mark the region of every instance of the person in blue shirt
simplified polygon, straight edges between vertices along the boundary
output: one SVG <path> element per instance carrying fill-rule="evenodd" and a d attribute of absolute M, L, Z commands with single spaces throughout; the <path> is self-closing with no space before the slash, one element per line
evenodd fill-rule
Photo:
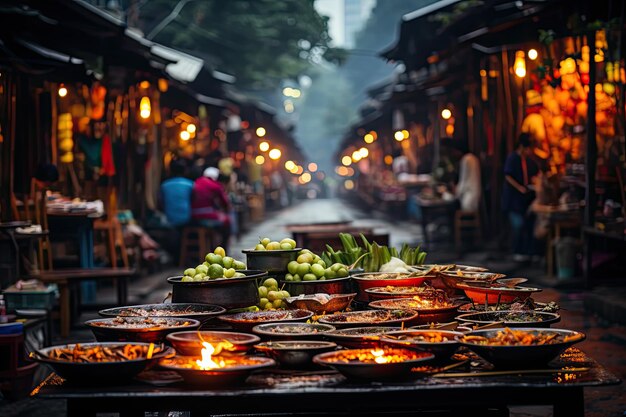
<path fill-rule="evenodd" d="M 514 260 L 519 261 L 528 260 L 529 256 L 534 255 L 535 247 L 533 234 L 535 215 L 528 209 L 535 197 L 533 181 L 539 172 L 539 166 L 531 157 L 531 146 L 530 137 L 527 133 L 523 133 L 519 136 L 516 149 L 507 157 L 504 167 L 505 180 L 502 197 L 502 210 L 508 213 L 512 234 L 512 242 L 514 254 Z"/>
<path fill-rule="evenodd" d="M 184 161 L 176 159 L 171 162 L 170 167 L 171 177 L 163 182 L 160 188 L 162 205 L 169 224 L 175 226 L 181 226 L 190 222 L 191 218 L 191 200 L 193 185 L 193 181 L 184 177 L 186 169 Z"/>

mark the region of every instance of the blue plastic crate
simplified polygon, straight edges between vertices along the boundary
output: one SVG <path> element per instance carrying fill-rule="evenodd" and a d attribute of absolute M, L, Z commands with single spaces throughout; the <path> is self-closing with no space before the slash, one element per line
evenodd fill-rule
<path fill-rule="evenodd" d="M 8 312 L 13 312 L 18 309 L 39 309 L 52 310 L 54 307 L 56 302 L 58 289 L 56 285 L 52 284 L 47 287 L 46 290 L 16 290 L 8 289 L 3 292 Z"/>

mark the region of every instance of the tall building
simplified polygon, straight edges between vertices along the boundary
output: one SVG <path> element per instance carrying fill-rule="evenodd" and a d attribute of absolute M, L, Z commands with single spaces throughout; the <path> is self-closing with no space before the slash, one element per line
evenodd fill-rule
<path fill-rule="evenodd" d="M 354 48 L 356 35 L 366 22 L 377 0 L 344 0 L 344 15 L 345 39 L 344 46 L 347 48 Z"/>

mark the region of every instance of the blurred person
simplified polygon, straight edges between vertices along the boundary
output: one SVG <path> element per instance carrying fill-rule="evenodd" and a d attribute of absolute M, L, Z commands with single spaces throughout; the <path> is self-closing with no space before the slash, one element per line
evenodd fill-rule
<path fill-rule="evenodd" d="M 504 167 L 505 180 L 502 197 L 502 208 L 507 214 L 511 226 L 512 238 L 513 259 L 517 261 L 527 261 L 531 255 L 535 255 L 535 247 L 533 234 L 535 215 L 529 208 L 535 197 L 533 182 L 539 172 L 538 164 L 530 157 L 532 153 L 529 133 L 523 133 L 519 136 L 516 148 L 507 158 Z"/>
<path fill-rule="evenodd" d="M 173 159 L 170 165 L 170 169 L 171 177 L 163 182 L 160 188 L 162 204 L 168 223 L 174 226 L 181 226 L 189 223 L 191 219 L 191 206 L 192 192 L 194 184 L 190 179 L 185 178 L 186 166 L 185 161 L 178 159 Z"/>
<path fill-rule="evenodd" d="M 218 168 L 214 167 L 208 167 L 202 173 L 194 182 L 191 202 L 192 218 L 195 222 L 218 231 L 221 239 L 220 245 L 227 250 L 231 231 L 231 224 L 230 215 L 231 205 L 223 186 L 218 180 L 220 172 Z"/>
<path fill-rule="evenodd" d="M 463 144 L 458 146 L 463 155 L 461 158 L 459 166 L 459 180 L 455 188 L 455 195 L 459 202 L 461 211 L 478 212 L 482 193 L 481 174 L 480 162 L 477 156 L 472 153 Z"/>

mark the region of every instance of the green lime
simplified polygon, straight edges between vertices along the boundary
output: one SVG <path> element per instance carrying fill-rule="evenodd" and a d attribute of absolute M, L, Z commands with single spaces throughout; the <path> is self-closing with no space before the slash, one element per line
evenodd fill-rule
<path fill-rule="evenodd" d="M 300 263 L 297 268 L 297 274 L 301 276 L 303 276 L 308 273 L 309 273 L 311 269 L 311 265 L 309 263 L 305 262 L 306 263 Z"/>
<path fill-rule="evenodd" d="M 290 247 L 290 249 L 295 249 L 296 245 L 296 243 L 293 239 L 287 238 L 285 238 L 280 241 L 281 246 L 284 244 L 288 244 Z"/>
<path fill-rule="evenodd" d="M 334 263 L 330 268 L 334 271 L 336 272 L 342 267 L 344 266 L 340 263 Z"/>
<path fill-rule="evenodd" d="M 246 265 L 241 261 L 235 260 L 234 259 L 233 266 L 236 270 L 242 270 L 246 269 Z"/>
<path fill-rule="evenodd" d="M 289 273 L 285 275 L 285 281 L 293 281 L 294 279 L 294 275 L 293 275 Z"/>
<path fill-rule="evenodd" d="M 274 288 L 278 288 L 278 281 L 274 278 L 267 278 L 263 283 L 264 286 L 268 288 L 272 287 Z"/>
<path fill-rule="evenodd" d="M 268 294 L 268 288 L 264 286 L 259 286 L 258 289 L 259 296 L 262 300 L 262 298 L 266 298 Z"/>
<path fill-rule="evenodd" d="M 320 265 L 324 268 L 328 267 L 327 266 L 326 264 L 323 260 L 319 259 L 321 260 L 314 262 L 319 265 Z"/>
<path fill-rule="evenodd" d="M 188 268 L 184 271 L 183 275 L 188 276 L 189 276 L 193 277 L 196 273 L 196 272 L 195 268 Z"/>
<path fill-rule="evenodd" d="M 200 274 L 197 274 L 193 277 L 193 281 L 197 282 L 201 281 L 205 281 L 206 279 L 204 275 Z"/>
<path fill-rule="evenodd" d="M 261 298 L 260 299 L 259 305 L 262 309 L 269 301 L 267 297 L 263 297 Z"/>
<path fill-rule="evenodd" d="M 228 278 L 232 278 L 234 277 L 236 272 L 234 268 L 225 268 L 224 271 L 224 277 Z"/>
<path fill-rule="evenodd" d="M 207 257 L 207 261 L 211 264 L 217 264 L 221 266 L 223 264 L 223 260 L 221 256 L 217 254 L 208 254 Z"/>
<path fill-rule="evenodd" d="M 194 280 L 194 278 L 192 276 L 186 275 L 182 277 L 181 282 L 193 282 Z"/>
<path fill-rule="evenodd" d="M 220 255 L 218 256 L 222 257 L 226 256 L 224 247 L 219 246 L 215 248 L 214 253 L 215 254 Z"/>
<path fill-rule="evenodd" d="M 203 265 L 198 265 L 195 269 L 196 273 L 199 274 L 207 275 L 208 273 L 208 267 L 202 264 Z"/>
<path fill-rule="evenodd" d="M 293 277 L 293 281 L 296 282 L 300 282 L 302 279 L 300 275 L 296 274 L 294 274 Z"/>
<path fill-rule="evenodd" d="M 273 241 L 266 245 L 266 249 L 269 250 L 280 250 L 281 248 L 281 247 L 280 243 L 276 241 Z"/>
<path fill-rule="evenodd" d="M 308 273 L 304 275 L 303 278 L 304 281 L 313 281 L 317 280 L 317 278 L 314 274 L 310 273 Z"/>
<path fill-rule="evenodd" d="M 238 278 L 245 277 L 246 275 L 242 273 L 238 272 L 235 272 L 234 278 Z"/>
<path fill-rule="evenodd" d="M 277 299 L 272 302 L 274 308 L 281 308 L 283 303 L 282 299 Z"/>
<path fill-rule="evenodd" d="M 339 268 L 337 272 L 337 277 L 347 277 L 349 274 L 348 270 L 346 268 L 342 267 L 343 268 Z"/>
<path fill-rule="evenodd" d="M 274 301 L 281 298 L 279 297 L 280 293 L 277 291 L 269 291 L 267 296 L 268 300 L 273 302 Z"/>
<path fill-rule="evenodd" d="M 297 272 L 298 265 L 299 265 L 297 261 L 292 261 L 288 263 L 287 268 L 290 274 L 296 274 Z"/>
<path fill-rule="evenodd" d="M 231 257 L 226 256 L 222 258 L 222 263 L 225 268 L 229 268 L 233 267 L 234 259 Z"/>
<path fill-rule="evenodd" d="M 297 262 L 301 264 L 305 263 L 309 263 L 310 264 L 313 260 L 313 256 L 309 253 L 304 253 L 300 255 L 299 255 L 297 259 Z"/>
<path fill-rule="evenodd" d="M 325 271 L 324 267 L 318 264 L 315 264 L 311 265 L 311 271 L 317 278 L 324 276 Z"/>
<path fill-rule="evenodd" d="M 221 265 L 217 264 L 213 264 L 209 267 L 208 276 L 212 279 L 220 278 L 224 276 L 224 269 Z"/>
<path fill-rule="evenodd" d="M 260 240 L 260 245 L 261 243 L 264 247 L 268 245 L 271 241 L 271 239 L 266 237 Z"/>
<path fill-rule="evenodd" d="M 334 271 L 333 271 L 330 267 L 326 269 L 324 274 L 325 278 L 329 279 L 333 279 L 337 277 L 337 273 Z"/>
<path fill-rule="evenodd" d="M 266 249 L 264 245 L 260 244 L 260 243 L 255 246 L 254 250 L 261 251 L 265 251 Z"/>
<path fill-rule="evenodd" d="M 288 243 L 281 243 L 280 245 L 280 249 L 283 250 L 291 250 L 293 249 L 291 245 Z"/>
<path fill-rule="evenodd" d="M 289 292 L 285 290 L 281 290 L 280 292 L 282 300 L 283 299 L 285 299 L 290 297 L 290 296 Z"/>

